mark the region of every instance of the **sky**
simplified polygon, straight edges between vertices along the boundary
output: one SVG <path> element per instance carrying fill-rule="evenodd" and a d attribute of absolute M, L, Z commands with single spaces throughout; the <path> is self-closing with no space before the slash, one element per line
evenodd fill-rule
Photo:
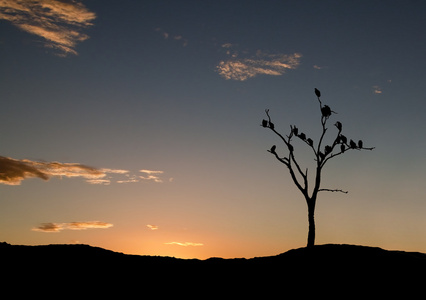
<path fill-rule="evenodd" d="M 374 151 L 349 151 L 330 160 L 322 171 L 322 188 L 347 190 L 349 194 L 320 192 L 316 208 L 316 244 L 355 244 L 410 251 L 426 252 L 425 128 L 426 34 L 426 3 L 422 1 L 277 1 L 226 1 L 2 0 L 0 9 L 0 241 L 29 245 L 83 243 L 131 254 L 170 256 L 188 258 L 271 256 L 306 245 L 308 227 L 306 202 L 292 181 L 287 168 L 266 150 L 275 144 L 280 155 L 286 155 L 286 147 L 271 131 L 260 126 L 267 108 L 276 127 L 285 136 L 294 124 L 317 143 L 321 132 L 321 116 L 314 88 L 321 90 L 321 100 L 337 113 L 330 117 L 326 139 L 335 137 L 337 130 L 332 124 L 339 120 L 343 125 L 343 134 L 356 141 L 362 139 L 366 147 L 375 147 Z M 314 158 L 304 142 L 294 140 L 295 153 L 303 169 L 308 168 L 312 180 Z"/>

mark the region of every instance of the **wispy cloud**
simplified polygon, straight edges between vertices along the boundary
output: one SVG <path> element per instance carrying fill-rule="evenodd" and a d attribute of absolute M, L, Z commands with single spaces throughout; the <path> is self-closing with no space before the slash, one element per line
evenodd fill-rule
<path fill-rule="evenodd" d="M 145 225 L 151 230 L 157 230 L 160 228 L 158 226 L 154 225 L 153 225 L 147 224 L 149 225 Z"/>
<path fill-rule="evenodd" d="M 179 34 L 173 35 L 165 31 L 161 28 L 155 28 L 154 30 L 163 36 L 164 39 L 169 39 L 170 36 L 172 39 L 181 43 L 183 47 L 186 47 L 188 44 L 188 39 L 184 38 L 183 36 Z"/>
<path fill-rule="evenodd" d="M 252 78 L 258 75 L 271 75 L 276 76 L 283 75 L 288 70 L 294 69 L 298 67 L 300 63 L 300 58 L 303 56 L 299 53 L 289 54 L 266 54 L 259 51 L 255 56 L 248 58 L 238 58 L 234 53 L 234 58 L 225 61 L 221 61 L 217 66 L 216 69 L 220 76 L 221 76 L 227 80 L 233 79 L 232 80 L 244 81 L 250 78 Z M 228 44 L 224 44 L 223 48 L 229 48 Z"/>
<path fill-rule="evenodd" d="M 164 181 L 160 177 L 163 171 L 140 170 L 149 176 L 139 176 L 135 174 L 131 174 L 128 170 L 104 168 L 96 168 L 77 163 L 46 162 L 42 161 L 34 161 L 26 159 L 21 160 L 0 156 L 0 184 L 13 185 L 20 185 L 23 180 L 31 178 L 39 178 L 44 180 L 48 180 L 52 177 L 81 178 L 85 179 L 87 183 L 93 184 L 110 185 L 114 176 L 124 176 L 124 179 L 113 179 L 117 183 L 133 183 L 142 180 L 151 180 L 159 183 Z"/>
<path fill-rule="evenodd" d="M 319 70 L 327 68 L 327 66 L 325 66 L 313 65 L 313 68 Z"/>
<path fill-rule="evenodd" d="M 173 245 L 186 246 L 184 247 L 191 246 L 201 246 L 205 245 L 201 243 L 185 242 L 167 242 L 169 243 L 164 243 L 164 244 L 169 245 Z"/>
<path fill-rule="evenodd" d="M 58 223 L 43 223 L 37 227 L 31 229 L 34 231 L 45 232 L 49 233 L 58 232 L 59 232 L 63 230 L 75 230 L 98 229 L 102 229 L 109 228 L 113 226 L 113 224 L 99 221 L 88 221 L 86 222 L 80 222 Z"/>
<path fill-rule="evenodd" d="M 144 170 L 140 170 L 141 173 L 144 173 L 148 175 L 146 176 L 139 176 L 140 179 L 145 180 L 151 180 L 158 183 L 162 183 L 163 181 L 159 176 L 159 175 L 165 173 L 162 171 Z"/>
<path fill-rule="evenodd" d="M 76 44 L 89 38 L 89 36 L 80 31 L 94 24 L 90 23 L 96 18 L 95 14 L 87 9 L 83 4 L 78 1 L 58 0 L 0 0 L 0 18 L 9 21 L 14 25 L 27 32 L 36 35 L 45 39 L 45 47 L 56 49 L 59 56 L 65 56 L 69 54 L 77 55 L 75 48 Z"/>
<path fill-rule="evenodd" d="M 376 85 L 374 86 L 372 86 L 373 92 L 375 94 L 382 94 L 382 88 L 380 86 Z"/>

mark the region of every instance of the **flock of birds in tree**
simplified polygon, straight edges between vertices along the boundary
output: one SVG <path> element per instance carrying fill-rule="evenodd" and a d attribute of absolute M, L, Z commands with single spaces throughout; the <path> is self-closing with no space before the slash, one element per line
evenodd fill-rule
<path fill-rule="evenodd" d="M 324 160 L 326 156 L 332 152 L 335 146 L 340 145 L 340 152 L 339 154 L 343 153 L 348 149 L 362 149 L 371 150 L 374 148 L 363 148 L 363 141 L 359 139 L 358 143 L 357 143 L 351 139 L 348 141 L 347 137 L 341 134 L 342 128 L 342 123 L 338 121 L 334 124 L 338 130 L 338 134 L 332 146 L 328 145 L 324 146 L 324 152 L 318 151 L 318 154 L 321 159 Z M 320 104 L 320 108 L 322 116 L 321 121 L 324 128 L 325 128 L 325 124 L 328 119 L 333 113 L 338 114 L 332 110 L 328 105 L 323 105 L 320 99 L 321 95 L 320 91 L 315 88 L 315 94 L 317 97 Z M 305 133 L 299 131 L 296 126 L 291 126 L 291 131 L 290 136 L 287 136 L 290 140 L 293 135 L 296 136 L 305 142 L 311 147 L 313 148 L 314 144 L 312 139 L 306 137 Z M 275 125 L 271 122 L 269 118 L 269 121 L 264 119 L 263 118 L 261 126 L 265 128 L 269 128 L 275 131 Z M 276 145 L 273 145 L 269 151 L 275 155 Z M 293 147 L 289 142 L 287 145 L 290 151 L 293 151 Z M 269 117 L 268 110 L 266 112 Z"/>

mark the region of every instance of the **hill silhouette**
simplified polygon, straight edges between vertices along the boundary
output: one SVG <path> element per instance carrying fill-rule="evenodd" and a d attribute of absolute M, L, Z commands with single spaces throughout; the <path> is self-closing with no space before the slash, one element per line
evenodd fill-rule
<path fill-rule="evenodd" d="M 357 296 L 370 295 L 366 298 L 402 295 L 405 299 L 410 295 L 423 296 L 426 277 L 426 254 L 415 252 L 391 251 L 373 247 L 329 244 L 291 250 L 275 256 L 253 258 L 249 259 L 239 258 L 232 259 L 210 258 L 205 260 L 152 256 L 129 255 L 87 245 L 58 245 L 28 246 L 0 243 L 0 256 L 3 278 L 3 286 L 19 283 L 23 288 L 22 293 L 28 288 L 35 294 L 45 295 L 51 291 L 57 296 L 58 290 L 65 294 L 77 292 L 96 297 L 118 295 L 121 300 L 131 296 L 142 295 L 151 298 L 162 299 L 168 297 L 196 299 L 218 296 L 222 299 L 239 299 L 249 296 L 262 299 L 277 298 L 285 298 L 298 292 L 301 296 L 316 295 L 335 297 Z"/>

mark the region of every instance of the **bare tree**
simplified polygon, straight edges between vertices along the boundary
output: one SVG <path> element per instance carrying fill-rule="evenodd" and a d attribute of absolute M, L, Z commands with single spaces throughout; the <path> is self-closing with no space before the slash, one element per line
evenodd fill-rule
<path fill-rule="evenodd" d="M 315 240 L 315 222 L 314 215 L 318 193 L 323 191 L 348 193 L 340 189 L 335 189 L 321 188 L 321 173 L 325 164 L 331 159 L 345 153 L 350 150 L 373 150 L 374 147 L 368 148 L 364 146 L 362 140 L 355 142 L 351 139 L 348 141 L 347 137 L 342 134 L 342 123 L 338 121 L 334 124 L 337 129 L 337 134 L 332 144 L 323 146 L 324 137 L 328 129 L 326 126 L 331 115 L 336 113 L 328 106 L 323 104 L 320 99 L 321 95 L 320 91 L 315 88 L 315 92 L 320 106 L 322 132 L 316 145 L 312 139 L 308 137 L 295 126 L 290 125 L 290 133 L 284 136 L 277 131 L 270 117 L 269 110 L 265 110 L 268 120 L 263 120 L 261 126 L 268 128 L 278 136 L 284 143 L 288 151 L 287 156 L 279 156 L 276 150 L 276 145 L 274 145 L 267 151 L 275 156 L 277 160 L 285 165 L 288 169 L 294 183 L 303 195 L 306 201 L 308 208 L 308 219 L 309 227 L 307 243 L 307 247 L 314 246 Z M 313 150 L 315 165 L 314 187 L 310 195 L 308 188 L 308 168 L 303 170 L 295 157 L 293 142 L 293 137 L 297 137 Z"/>

